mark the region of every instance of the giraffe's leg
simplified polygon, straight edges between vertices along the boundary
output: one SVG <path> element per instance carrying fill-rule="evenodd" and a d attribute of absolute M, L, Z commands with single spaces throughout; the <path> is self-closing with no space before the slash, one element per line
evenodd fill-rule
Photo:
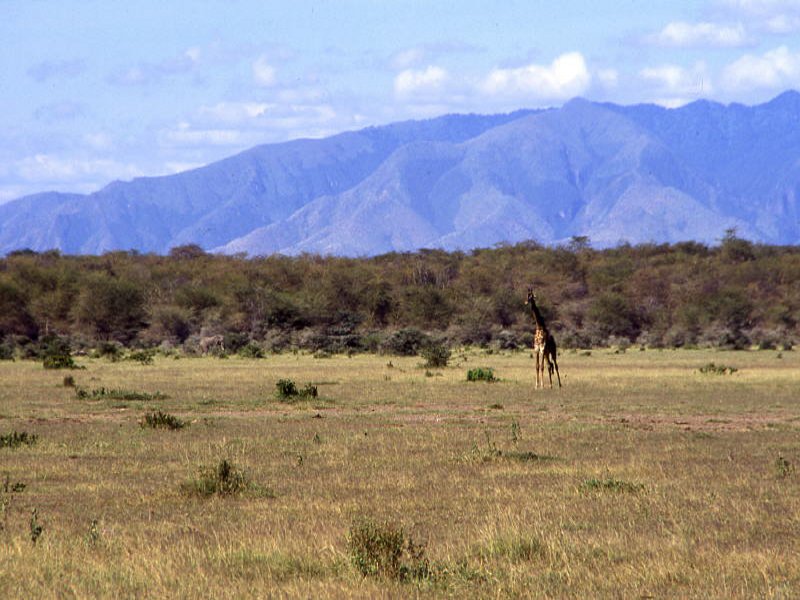
<path fill-rule="evenodd" d="M 560 375 L 555 354 L 553 357 L 553 364 L 555 368 L 555 371 L 557 375 L 559 388 L 563 387 L 562 386 L 560 378 Z"/>
<path fill-rule="evenodd" d="M 551 388 L 553 387 L 552 376 L 554 368 L 551 359 L 550 355 L 546 356 L 547 362 L 547 366 L 548 372 L 550 389 Z"/>
<path fill-rule="evenodd" d="M 536 367 L 535 365 L 536 371 L 536 378 L 535 389 L 539 389 L 539 385 L 540 359 L 540 355 L 537 349 L 535 352 Z"/>

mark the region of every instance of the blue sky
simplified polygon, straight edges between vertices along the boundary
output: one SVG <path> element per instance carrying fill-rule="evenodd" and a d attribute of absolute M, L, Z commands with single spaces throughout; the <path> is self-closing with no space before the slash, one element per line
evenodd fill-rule
<path fill-rule="evenodd" d="M 266 0 L 186 1 L 0 0 L 0 99 L 0 202 L 43 190 L 90 192 L 113 180 L 172 173 L 223 158 L 260 143 L 321 136 L 365 126 L 455 112 L 493 113 L 525 107 L 557 106 L 576 96 L 628 104 L 648 101 L 674 107 L 700 98 L 750 104 L 765 101 L 785 90 L 800 88 L 800 0 L 621 0 L 499 1 L 471 0 Z"/>

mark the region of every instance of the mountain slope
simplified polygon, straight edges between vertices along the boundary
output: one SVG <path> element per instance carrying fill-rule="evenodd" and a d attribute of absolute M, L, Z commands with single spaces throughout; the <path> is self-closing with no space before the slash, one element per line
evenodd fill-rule
<path fill-rule="evenodd" d="M 745 238 L 772 243 L 800 243 L 800 93 L 788 92 L 767 103 L 751 107 L 699 101 L 675 110 L 650 105 L 620 106 L 576 99 L 557 109 L 494 116 L 452 115 L 427 121 L 401 123 L 346 133 L 320 140 L 303 140 L 259 147 L 200 169 L 175 175 L 114 183 L 91 195 L 39 194 L 0 206 L 0 254 L 24 246 L 38 251 L 55 247 L 69 253 L 96 253 L 116 249 L 164 252 L 177 244 L 194 243 L 219 252 L 258 254 L 315 252 L 353 256 L 431 247 L 464 249 L 529 239 L 555 244 L 576 235 L 588 235 L 596 245 L 612 245 L 621 242 L 673 242 L 691 239 L 713 244 L 732 226 Z"/>
<path fill-rule="evenodd" d="M 259 226 L 283 219 L 316 197 L 349 189 L 375 170 L 393 150 L 411 141 L 424 140 L 462 141 L 495 126 L 521 117 L 531 111 L 522 111 L 507 115 L 485 116 L 448 116 L 421 122 L 407 122 L 341 134 L 321 140 L 299 140 L 281 144 L 260 146 L 199 169 L 165 177 L 139 178 L 129 182 L 115 182 L 95 193 L 86 196 L 54 193 L 39 194 L 0 205 L 0 254 L 22 248 L 37 250 L 57 248 L 67 253 L 97 253 L 117 249 L 163 252 L 176 245 L 195 242 L 207 249 L 225 243 Z"/>

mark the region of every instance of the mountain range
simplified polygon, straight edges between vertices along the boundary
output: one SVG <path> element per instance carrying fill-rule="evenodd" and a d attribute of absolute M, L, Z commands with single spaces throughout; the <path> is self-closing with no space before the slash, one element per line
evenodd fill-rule
<path fill-rule="evenodd" d="M 259 146 L 207 166 L 173 175 L 115 182 L 94 193 L 84 195 L 49 192 L 28 196 L 0 205 L 0 254 L 24 248 L 40 251 L 54 248 L 70 254 L 97 254 L 113 250 L 165 253 L 175 246 L 194 243 L 209 251 L 253 255 L 314 253 L 357 256 L 424 248 L 469 249 L 532 239 L 545 244 L 561 243 L 575 236 L 587 236 L 597 248 L 622 243 L 696 241 L 713 244 L 731 227 L 743 238 L 774 244 L 800 244 L 800 92 L 788 91 L 766 103 L 754 106 L 699 101 L 674 109 L 650 105 L 627 106 L 576 99 L 559 108 L 521 111 L 500 115 L 449 115 L 425 121 L 409 121 L 314 139 Z"/>

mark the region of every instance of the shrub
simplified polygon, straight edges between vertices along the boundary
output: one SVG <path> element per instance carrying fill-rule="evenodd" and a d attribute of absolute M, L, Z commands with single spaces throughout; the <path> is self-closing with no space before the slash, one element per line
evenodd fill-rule
<path fill-rule="evenodd" d="M 618 492 L 623 492 L 636 493 L 644 489 L 644 485 L 632 483 L 612 478 L 608 478 L 604 480 L 593 478 L 584 480 L 581 486 L 584 490 L 594 490 Z"/>
<path fill-rule="evenodd" d="M 478 367 L 467 371 L 467 381 L 473 382 L 478 381 L 495 382 L 500 380 L 495 377 L 493 369 L 486 367 Z"/>
<path fill-rule="evenodd" d="M 775 461 L 774 464 L 775 471 L 779 479 L 783 479 L 787 477 L 794 472 L 794 466 L 785 458 L 780 454 Z"/>
<path fill-rule="evenodd" d="M 428 368 L 443 368 L 447 366 L 451 355 L 450 349 L 444 344 L 440 342 L 431 342 L 423 348 L 420 354 L 425 360 L 424 366 Z"/>
<path fill-rule="evenodd" d="M 46 369 L 76 369 L 80 368 L 74 361 L 70 355 L 62 355 L 48 355 L 43 358 L 43 367 Z"/>
<path fill-rule="evenodd" d="M 431 576 L 430 564 L 425 556 L 425 545 L 414 543 L 411 537 L 407 537 L 402 528 L 388 523 L 377 523 L 370 519 L 362 518 L 355 521 L 348 533 L 347 544 L 352 563 L 363 577 L 373 576 L 403 581 L 411 579 L 425 579 Z"/>
<path fill-rule="evenodd" d="M 706 365 L 699 368 L 699 372 L 703 374 L 715 374 L 720 375 L 733 374 L 739 370 L 735 368 L 722 365 L 717 365 L 711 362 Z"/>
<path fill-rule="evenodd" d="M 83 388 L 76 388 L 76 396 L 80 399 L 96 400 L 101 399 L 121 400 L 132 401 L 145 401 L 166 399 L 168 396 L 160 392 L 156 392 L 152 394 L 144 392 L 139 392 L 117 389 L 109 389 L 103 387 L 89 391 Z"/>
<path fill-rule="evenodd" d="M 159 410 L 145 414 L 140 424 L 141 427 L 162 428 L 173 430 L 177 430 L 185 427 L 188 423 L 179 419 L 172 415 Z"/>
<path fill-rule="evenodd" d="M 406 328 L 392 333 L 383 343 L 381 347 L 382 351 L 386 353 L 404 356 L 413 356 L 418 355 L 421 349 L 426 345 L 430 343 L 430 338 L 426 334 L 419 330 L 414 328 Z"/>
<path fill-rule="evenodd" d="M 25 431 L 21 432 L 14 431 L 10 433 L 0 436 L 0 448 L 6 447 L 11 448 L 16 448 L 22 445 L 30 446 L 36 443 L 38 436 L 35 434 L 29 434 Z"/>
<path fill-rule="evenodd" d="M 201 467 L 198 478 L 184 483 L 181 487 L 184 493 L 207 498 L 215 495 L 223 497 L 238 496 L 250 491 L 260 497 L 274 497 L 274 493 L 270 489 L 254 484 L 244 472 L 226 459 L 222 459 L 216 466 L 206 467 Z"/>
<path fill-rule="evenodd" d="M 118 343 L 111 341 L 104 341 L 97 345 L 96 351 L 98 356 L 107 358 L 113 362 L 115 362 L 121 359 L 123 354 L 123 348 Z"/>
<path fill-rule="evenodd" d="M 289 379 L 281 379 L 276 382 L 276 393 L 279 397 L 284 398 L 295 396 L 299 395 L 295 382 Z"/>
<path fill-rule="evenodd" d="M 143 365 L 152 365 L 154 362 L 154 358 L 156 351 L 153 349 L 144 349 L 131 352 L 127 358 L 127 360 L 136 361 Z"/>
<path fill-rule="evenodd" d="M 36 544 L 43 531 L 43 526 L 38 520 L 38 511 L 34 508 L 32 512 L 29 524 L 31 540 L 34 545 Z"/>
<path fill-rule="evenodd" d="M 317 386 L 310 384 L 306 384 L 302 389 L 298 389 L 294 381 L 290 379 L 281 379 L 276 382 L 276 395 L 280 400 L 289 401 L 304 399 L 317 398 L 318 394 Z"/>
<path fill-rule="evenodd" d="M 260 359 L 264 357 L 264 353 L 261 347 L 256 343 L 251 341 L 241 347 L 238 351 L 238 355 L 243 358 L 254 359 Z"/>
<path fill-rule="evenodd" d="M 14 347 L 12 343 L 8 342 L 0 343 L 0 360 L 14 360 Z"/>

